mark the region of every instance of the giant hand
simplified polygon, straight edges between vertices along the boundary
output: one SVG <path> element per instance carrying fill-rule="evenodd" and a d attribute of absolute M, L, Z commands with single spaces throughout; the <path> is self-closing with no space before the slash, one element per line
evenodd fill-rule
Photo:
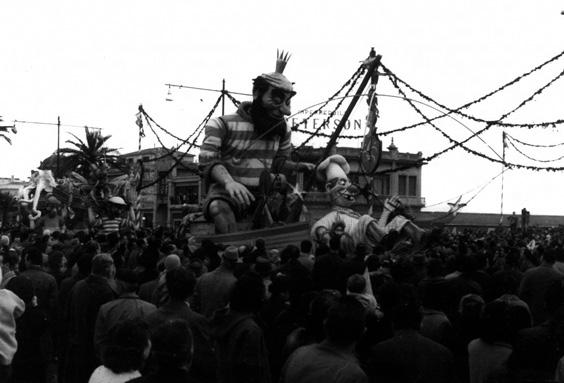
<path fill-rule="evenodd" d="M 255 199 L 252 193 L 242 184 L 235 181 L 230 181 L 225 184 L 225 188 L 231 197 L 235 199 L 242 205 L 246 207 L 250 205 Z"/>

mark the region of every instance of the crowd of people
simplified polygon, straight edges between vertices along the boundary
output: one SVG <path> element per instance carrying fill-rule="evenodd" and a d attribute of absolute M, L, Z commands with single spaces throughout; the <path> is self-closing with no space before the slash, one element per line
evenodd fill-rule
<path fill-rule="evenodd" d="M 533 229 L 461 230 L 434 229 L 419 245 L 392 232 L 373 248 L 355 243 L 347 232 L 334 232 L 322 243 L 308 241 L 274 250 L 262 239 L 241 246 L 196 241 L 192 235 L 178 236 L 170 229 L 119 231 L 104 234 L 47 232 L 40 234 L 23 228 L 5 232 L 0 239 L 0 382 L 62 382 L 66 383 L 153 382 L 465 382 L 476 383 L 495 382 L 564 381 L 564 232 L 561 228 Z"/>

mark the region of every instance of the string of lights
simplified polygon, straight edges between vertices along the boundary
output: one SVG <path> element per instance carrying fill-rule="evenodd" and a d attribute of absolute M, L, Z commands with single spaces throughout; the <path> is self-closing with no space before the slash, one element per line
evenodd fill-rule
<path fill-rule="evenodd" d="M 160 156 L 161 157 L 160 159 L 167 157 L 171 157 L 176 160 L 175 154 L 177 153 L 178 149 L 171 149 L 167 148 L 165 144 L 162 141 L 160 137 L 155 130 L 152 125 L 151 121 L 145 115 L 145 117 L 147 124 L 152 132 L 155 136 L 161 147 L 166 149 L 166 153 Z M 190 169 L 186 166 L 181 162 L 180 161 L 179 166 L 181 166 L 185 169 Z M 152 162 L 157 161 L 154 159 L 153 159 L 148 160 Z"/>
<path fill-rule="evenodd" d="M 410 99 L 407 99 L 408 103 L 434 128 L 440 132 L 445 137 L 454 144 L 453 146 L 435 154 L 432 159 L 437 157 L 445 152 L 450 150 L 458 146 L 460 146 L 468 152 L 478 155 L 483 158 L 491 159 L 492 158 L 481 153 L 477 152 L 463 145 L 462 144 L 479 135 L 487 130 L 493 125 L 497 125 L 496 122 L 503 120 L 520 109 L 549 87 L 564 75 L 564 70 L 559 73 L 559 74 L 533 93 L 514 108 L 504 114 L 496 121 L 487 123 L 486 127 L 477 132 L 462 142 L 457 142 L 441 130 L 428 119 L 413 103 Z M 396 89 L 405 97 L 405 94 L 401 88 L 397 83 L 397 78 L 390 72 L 389 77 Z M 502 160 L 502 164 L 506 162 Z"/>
<path fill-rule="evenodd" d="M 546 144 L 542 145 L 540 144 L 533 144 L 524 142 L 513 137 L 506 133 L 506 136 L 511 138 L 513 141 L 525 146 L 540 148 L 552 148 L 562 146 L 564 145 L 564 142 L 559 143 L 555 144 Z"/>
<path fill-rule="evenodd" d="M 561 156 L 557 158 L 549 160 L 545 160 L 534 158 L 528 155 L 518 148 L 517 147 L 511 139 L 507 139 L 506 142 L 510 142 L 508 143 L 520 154 L 526 158 L 532 161 L 542 163 L 548 163 L 557 162 L 563 159 L 564 159 L 564 155 Z"/>
<path fill-rule="evenodd" d="M 397 80 L 421 97 L 452 113 L 455 113 L 472 120 L 483 123 L 495 123 L 498 125 L 506 127 L 523 127 L 531 129 L 537 127 L 555 127 L 560 124 L 564 123 L 564 119 L 559 119 L 554 121 L 535 123 L 504 123 L 506 122 L 488 120 L 477 117 L 461 112 L 461 110 L 481 102 L 490 97 L 515 84 L 530 75 L 564 56 L 564 51 L 563 51 L 527 72 L 517 77 L 493 91 L 475 100 L 469 102 L 455 109 L 450 108 L 440 103 L 429 96 L 418 90 L 394 74 Z M 426 120 L 400 129 L 405 130 L 427 123 Z M 433 119 L 441 118 L 445 116 L 438 116 Z M 387 69 L 389 71 L 383 64 L 381 64 L 383 68 Z"/>
<path fill-rule="evenodd" d="M 387 77 L 389 77 L 393 85 L 400 94 L 417 113 L 427 121 L 429 125 L 450 141 L 452 145 L 426 158 L 427 162 L 459 146 L 463 148 L 463 149 L 472 153 L 478 153 L 465 146 L 464 143 L 465 143 L 489 129 L 493 125 L 488 125 L 484 128 L 479 131 L 475 132 L 464 140 L 460 142 L 454 139 L 437 126 L 416 106 L 412 100 L 408 98 L 403 90 L 399 85 L 395 77 L 391 74 Z M 485 156 L 481 153 L 478 154 Z"/>
<path fill-rule="evenodd" d="M 226 90 L 225 94 L 232 102 L 236 108 L 239 108 L 241 101 L 238 100 L 232 95 L 227 91 Z"/>
<path fill-rule="evenodd" d="M 374 174 L 384 174 L 404 170 L 415 167 L 421 166 L 449 151 L 457 147 L 460 147 L 469 153 L 487 160 L 504 165 L 504 166 L 530 170 L 537 171 L 545 170 L 546 171 L 563 171 L 564 167 L 542 167 L 511 163 L 491 157 L 467 147 L 463 144 L 483 133 L 494 125 L 499 125 L 494 122 L 486 124 L 484 128 L 476 132 L 462 141 L 456 141 L 434 125 L 421 111 L 410 102 L 412 106 L 426 121 L 450 141 L 452 145 L 427 157 L 421 159 L 412 164 L 404 165 L 400 167 L 378 171 Z M 564 73 L 564 71 L 557 76 L 520 103 L 517 107 L 506 113 L 497 121 L 502 120 L 522 107 L 532 100 L 535 96 L 541 93 L 548 87 L 561 77 Z M 394 76 L 389 76 L 396 89 L 404 95 L 403 91 L 398 85 Z"/>
<path fill-rule="evenodd" d="M 195 144 L 195 142 L 199 137 L 204 127 L 211 118 L 221 101 L 221 97 L 220 96 L 210 111 L 202 121 L 196 129 L 196 131 L 199 130 L 199 132 L 189 146 L 183 153 L 180 157 L 176 158 L 174 156 L 174 154 L 167 154 L 176 159 L 172 166 L 165 172 L 161 173 L 156 179 L 145 185 L 139 185 L 138 191 L 145 189 L 154 185 L 166 178 L 172 171 L 184 158 Z M 186 143 L 189 139 L 188 137 L 180 146 Z M 143 161 L 141 161 L 141 165 L 143 168 Z"/>
<path fill-rule="evenodd" d="M 144 110 L 142 110 L 143 106 L 140 106 L 140 107 L 145 118 L 149 124 L 150 126 L 150 121 L 154 122 L 157 127 L 162 131 L 173 138 L 181 142 L 185 140 L 177 136 L 171 132 L 164 128 L 153 120 L 151 117 L 146 114 Z M 160 143 L 160 140 L 155 132 L 154 131 L 152 132 L 156 135 Z"/>
<path fill-rule="evenodd" d="M 173 149 L 160 156 L 144 161 L 145 162 L 152 162 L 171 156 L 171 154 L 176 154 L 183 145 L 187 144 L 197 131 L 198 138 L 205 126 L 204 121 L 207 122 L 206 117 L 198 126 L 190 136 L 183 140 Z M 221 100 L 221 95 L 216 101 L 214 105 L 208 114 L 208 115 L 212 116 L 219 104 Z M 141 109 L 143 114 L 151 121 L 157 125 L 157 126 L 161 126 L 157 122 L 148 115 L 144 109 Z M 199 147 L 199 145 L 195 143 L 197 138 L 191 143 L 189 150 L 193 147 Z"/>

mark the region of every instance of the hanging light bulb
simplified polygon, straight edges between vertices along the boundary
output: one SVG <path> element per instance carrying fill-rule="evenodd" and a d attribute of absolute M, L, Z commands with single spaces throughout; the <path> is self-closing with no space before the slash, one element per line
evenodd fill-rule
<path fill-rule="evenodd" d="M 168 89 L 167 96 L 165 100 L 165 101 L 169 102 L 173 101 L 171 92 L 171 88 L 169 84 Z"/>

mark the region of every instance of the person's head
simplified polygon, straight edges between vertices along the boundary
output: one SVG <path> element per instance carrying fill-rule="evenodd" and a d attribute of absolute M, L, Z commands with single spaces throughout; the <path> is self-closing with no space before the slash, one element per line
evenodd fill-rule
<path fill-rule="evenodd" d="M 187 322 L 179 319 L 166 321 L 158 326 L 153 333 L 151 337 L 152 346 L 151 351 L 156 363 L 156 368 L 161 371 L 180 368 L 188 370 L 191 364 L 193 355 L 193 338 L 192 333 Z"/>
<path fill-rule="evenodd" d="M 26 258 L 28 264 L 31 265 L 41 266 L 43 263 L 43 255 L 40 249 L 40 248 L 34 246 L 27 249 L 27 253 Z"/>
<path fill-rule="evenodd" d="M 34 287 L 32 282 L 27 276 L 19 275 L 7 281 L 6 288 L 11 291 L 15 294 L 27 304 L 25 305 L 31 305 L 34 294 Z"/>
<path fill-rule="evenodd" d="M 480 323 L 480 338 L 489 343 L 493 343 L 497 341 L 506 341 L 508 342 L 512 340 L 510 314 L 509 305 L 505 302 L 501 300 L 495 300 L 486 304 L 482 312 Z"/>
<path fill-rule="evenodd" d="M 327 340 L 332 343 L 340 347 L 348 347 L 355 344 L 361 337 L 365 330 L 366 313 L 362 304 L 354 298 L 349 296 L 343 296 L 328 309 L 327 317 L 324 323 L 324 327 Z"/>
<path fill-rule="evenodd" d="M 91 270 L 91 274 L 102 277 L 110 279 L 115 276 L 115 268 L 113 259 L 110 254 L 104 253 L 100 253 L 95 256 L 92 260 Z"/>
<path fill-rule="evenodd" d="M 272 272 L 273 267 L 272 264 L 271 260 L 268 258 L 263 256 L 259 256 L 256 260 L 254 267 L 254 271 L 258 273 L 261 277 L 268 277 Z"/>
<path fill-rule="evenodd" d="M 542 258 L 541 258 L 543 263 L 551 265 L 555 263 L 556 259 L 556 253 L 553 249 L 549 248 L 548 247 L 542 254 Z"/>
<path fill-rule="evenodd" d="M 184 301 L 188 299 L 193 293 L 196 282 L 196 278 L 193 272 L 186 269 L 182 267 L 178 267 L 166 273 L 165 280 L 169 295 L 172 300 L 179 301 Z"/>
<path fill-rule="evenodd" d="M 49 218 L 54 218 L 58 215 L 58 211 L 61 205 L 60 201 L 55 197 L 53 196 L 49 196 L 47 200 L 47 209 Z"/>
<path fill-rule="evenodd" d="M 164 260 L 164 266 L 165 270 L 167 273 L 181 266 L 181 261 L 179 256 L 175 254 L 171 254 L 167 256 L 166 256 Z"/>
<path fill-rule="evenodd" d="M 272 277 L 272 281 L 268 288 L 270 293 L 274 296 L 281 296 L 289 300 L 290 292 L 290 281 L 289 277 L 284 274 L 280 273 Z"/>
<path fill-rule="evenodd" d="M 421 306 L 416 294 L 415 288 L 409 284 L 402 284 L 398 286 L 397 295 L 398 293 L 397 300 L 392 308 L 392 321 L 395 329 L 398 330 L 406 329 L 419 330 L 422 316 Z"/>
<path fill-rule="evenodd" d="M 308 240 L 303 240 L 300 244 L 300 251 L 305 254 L 310 254 L 313 246 L 312 241 Z"/>
<path fill-rule="evenodd" d="M 18 253 L 15 249 L 11 248 L 3 256 L 3 264 L 8 266 L 7 267 L 11 270 L 17 270 L 18 267 L 20 262 L 20 257 Z"/>
<path fill-rule="evenodd" d="M 376 255 L 372 255 L 368 256 L 365 261 L 366 266 L 369 272 L 373 272 L 378 270 L 381 266 L 380 258 Z"/>
<path fill-rule="evenodd" d="M 288 262 L 286 261 L 294 260 L 298 259 L 300 255 L 300 251 L 298 247 L 294 245 L 287 245 L 282 251 L 280 255 L 281 258 L 283 263 Z"/>
<path fill-rule="evenodd" d="M 124 268 L 119 268 L 121 269 L 116 270 L 116 280 L 121 281 L 122 288 L 122 292 L 127 293 L 133 293 L 137 292 L 139 284 L 139 278 L 137 273 L 133 270 Z"/>
<path fill-rule="evenodd" d="M 256 249 L 261 250 L 267 249 L 266 248 L 266 243 L 264 239 L 262 238 L 258 238 L 257 240 L 256 238 L 255 245 Z"/>
<path fill-rule="evenodd" d="M 5 247 L 6 247 L 10 245 L 10 237 L 7 235 L 1 235 L 0 238 L 0 246 Z"/>
<path fill-rule="evenodd" d="M 261 277 L 255 273 L 249 272 L 242 275 L 236 282 L 232 290 L 230 300 L 230 308 L 235 311 L 252 313 L 258 311 L 262 305 L 265 295 L 265 287 Z"/>
<path fill-rule="evenodd" d="M 91 273 L 92 267 L 92 261 L 94 257 L 94 254 L 90 253 L 87 252 L 80 255 L 76 263 L 78 268 L 79 273 L 83 275 L 87 275 Z"/>
<path fill-rule="evenodd" d="M 480 317 L 485 303 L 484 299 L 480 296 L 476 294 L 467 294 L 461 298 L 459 302 L 459 306 L 458 310 L 460 317 L 466 320 L 475 321 Z"/>
<path fill-rule="evenodd" d="M 340 250 L 340 237 L 336 236 L 332 236 L 330 240 L 329 241 L 329 247 L 330 251 L 334 253 L 338 253 Z"/>
<path fill-rule="evenodd" d="M 55 271 L 62 273 L 66 272 L 66 259 L 63 252 L 61 251 L 55 250 L 50 253 L 49 252 L 47 263 L 50 270 Z"/>
<path fill-rule="evenodd" d="M 222 263 L 225 267 L 230 268 L 234 268 L 239 259 L 239 251 L 237 247 L 233 246 L 227 246 L 220 254 L 222 259 Z"/>
<path fill-rule="evenodd" d="M 347 288 L 348 292 L 355 294 L 361 294 L 365 293 L 366 285 L 366 281 L 364 277 L 362 275 L 358 274 L 352 274 L 347 280 Z"/>
<path fill-rule="evenodd" d="M 118 374 L 141 370 L 145 361 L 149 355 L 151 344 L 149 340 L 149 331 L 147 326 L 144 321 L 137 319 L 120 321 L 110 330 L 109 339 L 109 343 L 103 348 L 101 357 L 103 365 L 112 371 L 113 373 Z"/>

